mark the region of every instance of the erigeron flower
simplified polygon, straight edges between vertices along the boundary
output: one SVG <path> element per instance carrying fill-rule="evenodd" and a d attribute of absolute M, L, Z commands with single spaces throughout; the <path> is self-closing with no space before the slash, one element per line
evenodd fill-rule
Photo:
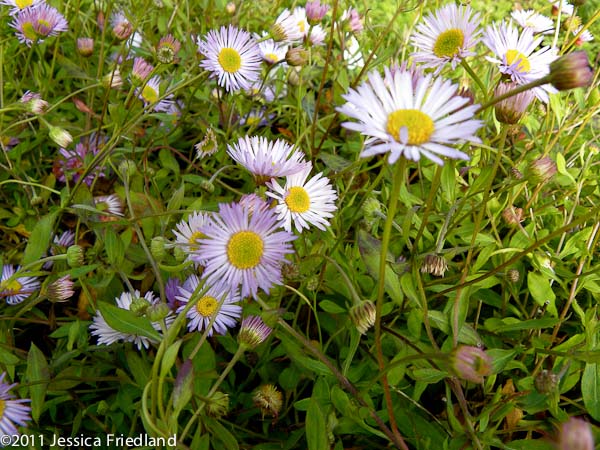
<path fill-rule="evenodd" d="M 100 151 L 107 140 L 106 136 L 94 133 L 89 136 L 83 137 L 73 150 L 62 148 L 59 151 L 59 155 L 54 164 L 53 171 L 59 181 L 66 182 L 70 180 L 77 183 L 81 177 L 86 173 L 87 166 Z M 105 177 L 104 169 L 102 165 L 98 165 L 86 174 L 83 182 L 90 187 L 95 177 Z"/>
<path fill-rule="evenodd" d="M 30 399 L 15 399 L 15 396 L 8 391 L 12 390 L 18 383 L 8 384 L 4 381 L 7 372 L 3 372 L 0 376 L 0 437 L 3 438 L 0 442 L 5 443 L 5 437 L 9 436 L 13 439 L 9 439 L 8 442 L 15 442 L 14 438 L 19 435 L 16 425 L 21 426 L 27 426 L 26 422 L 31 420 L 30 414 L 31 410 L 31 406 L 24 404 L 30 402 Z"/>
<path fill-rule="evenodd" d="M 106 195 L 98 196 L 94 197 L 94 204 L 97 210 L 101 211 L 103 213 L 100 217 L 100 220 L 105 222 L 117 220 L 117 216 L 123 216 L 123 206 L 121 201 L 116 194 Z"/>
<path fill-rule="evenodd" d="M 544 77 L 550 72 L 549 64 L 557 58 L 557 50 L 548 46 L 537 49 L 543 38 L 534 38 L 532 30 L 526 27 L 521 33 L 510 23 L 489 26 L 482 41 L 494 52 L 495 56 L 485 58 L 492 62 L 498 64 L 500 72 L 510 77 L 515 83 L 522 85 Z M 556 89 L 549 84 L 533 88 L 533 92 L 539 100 L 547 103 L 549 100 L 548 93 L 556 93 Z"/>
<path fill-rule="evenodd" d="M 320 25 L 316 25 L 311 27 L 308 37 L 309 43 L 314 46 L 320 46 L 324 45 L 325 38 L 326 36 L 326 32 L 324 28 Z"/>
<path fill-rule="evenodd" d="M 134 343 L 140 350 L 143 345 L 147 349 L 151 341 L 148 337 L 120 332 L 112 328 L 106 321 L 99 310 L 97 311 L 90 326 L 91 335 L 98 337 L 98 345 L 110 345 L 118 341 Z M 127 310 L 135 310 L 140 301 L 146 302 L 148 306 L 160 303 L 160 299 L 156 297 L 153 292 L 149 291 L 142 297 L 139 291 L 135 290 L 133 293 L 129 292 L 124 292 L 118 297 L 115 300 L 118 307 Z M 174 320 L 175 316 L 170 313 L 165 320 L 167 326 Z M 162 326 L 157 322 L 151 322 L 152 326 L 160 332 Z"/>
<path fill-rule="evenodd" d="M 13 276 L 20 271 L 20 266 L 16 266 L 16 271 L 12 264 L 4 264 L 0 281 L 0 298 L 4 298 L 9 305 L 15 305 L 21 303 L 39 289 L 40 283 L 36 277 L 28 276 Z"/>
<path fill-rule="evenodd" d="M 5 5 L 11 7 L 9 15 L 13 16 L 17 14 L 21 11 L 30 7 L 35 7 L 45 3 L 45 0 L 0 0 L 0 5 Z"/>
<path fill-rule="evenodd" d="M 516 10 L 511 13 L 511 17 L 522 27 L 531 29 L 534 34 L 552 34 L 554 29 L 554 24 L 553 20 L 533 10 Z"/>
<path fill-rule="evenodd" d="M 261 54 L 256 42 L 248 32 L 230 25 L 226 28 L 222 26 L 219 31 L 212 30 L 207 33 L 205 40 L 198 40 L 198 50 L 205 58 L 199 65 L 205 69 L 211 72 L 213 77 L 217 78 L 217 83 L 229 92 L 233 92 L 242 89 L 247 89 L 251 83 L 259 78 L 261 69 L 260 65 L 261 59 Z"/>
<path fill-rule="evenodd" d="M 412 54 L 414 61 L 422 63 L 425 68 L 437 68 L 438 73 L 447 62 L 454 69 L 459 62 L 466 57 L 475 54 L 472 50 L 478 41 L 480 32 L 477 28 L 480 20 L 478 13 L 474 13 L 469 6 L 458 6 L 453 2 L 426 16 L 424 22 L 418 25 L 416 31 L 411 38 L 411 42 L 418 50 Z"/>
<path fill-rule="evenodd" d="M 157 58 L 160 62 L 164 64 L 168 64 L 172 63 L 176 61 L 177 55 L 181 47 L 181 43 L 170 34 L 169 34 L 161 38 L 156 48 L 156 54 Z"/>
<path fill-rule="evenodd" d="M 141 85 L 148 77 L 152 72 L 154 70 L 154 66 L 147 62 L 144 58 L 136 57 L 134 61 L 131 75 L 133 84 L 137 85 Z"/>
<path fill-rule="evenodd" d="M 576 45 L 581 45 L 586 42 L 590 42 L 594 40 L 594 37 L 592 33 L 587 29 L 581 31 L 583 27 L 582 25 L 576 27 L 576 28 L 572 30 L 572 35 L 577 36 Z"/>
<path fill-rule="evenodd" d="M 559 437 L 558 440 L 557 450 L 594 450 L 595 448 L 593 431 L 591 425 L 586 421 L 582 419 L 574 417 L 570 417 L 567 421 L 561 424 Z"/>
<path fill-rule="evenodd" d="M 209 285 L 221 282 L 230 289 L 241 287 L 241 298 L 252 296 L 256 299 L 259 287 L 268 294 L 273 285 L 280 285 L 282 281 L 281 266 L 286 263 L 285 255 L 294 252 L 291 242 L 296 238 L 291 232 L 281 231 L 275 212 L 269 209 L 257 209 L 252 212 L 238 203 L 220 205 L 219 214 L 214 217 L 211 226 L 206 226 L 201 230 L 208 236 L 200 241 L 199 253 L 207 260 L 203 276 Z"/>
<path fill-rule="evenodd" d="M 496 118 L 499 122 L 507 124 L 516 124 L 524 115 L 528 107 L 535 97 L 533 92 L 528 90 L 510 97 L 499 102 L 494 105 Z M 501 82 L 496 87 L 494 92 L 496 97 L 499 97 L 517 88 L 517 85 L 513 82 Z"/>
<path fill-rule="evenodd" d="M 124 40 L 128 38 L 132 35 L 133 31 L 133 26 L 122 10 L 117 10 L 119 11 L 114 12 L 110 20 L 112 28 L 112 33 L 117 39 Z"/>
<path fill-rule="evenodd" d="M 9 25 L 15 29 L 17 38 L 20 42 L 30 46 L 34 43 L 39 43 L 44 41 L 44 39 L 50 36 L 55 36 L 62 32 L 68 31 L 68 23 L 62 14 L 56 9 L 45 3 L 41 3 L 33 7 L 28 7 L 17 12 L 12 21 Z"/>
<path fill-rule="evenodd" d="M 492 358 L 482 349 L 473 346 L 461 345 L 453 351 L 450 357 L 451 367 L 454 372 L 459 378 L 476 383 L 483 383 L 484 377 L 490 375 L 492 371 Z"/>
<path fill-rule="evenodd" d="M 570 4 L 567 0 L 548 0 L 552 5 L 552 11 L 553 15 L 557 15 L 560 8 L 560 10 L 562 15 L 570 16 L 573 15 L 574 10 L 574 6 Z"/>
<path fill-rule="evenodd" d="M 266 340 L 273 330 L 265 324 L 261 317 L 257 316 L 248 316 L 243 319 L 237 339 L 240 344 L 252 350 Z"/>
<path fill-rule="evenodd" d="M 351 8 L 346 9 L 343 13 L 341 17 L 341 22 L 348 22 L 348 26 L 351 32 L 356 34 L 360 33 L 363 29 L 363 22 L 362 18 L 359 13 L 356 9 L 351 7 Z"/>
<path fill-rule="evenodd" d="M 270 30 L 270 33 L 273 39 L 277 42 L 284 42 L 290 44 L 303 42 L 306 30 L 302 28 L 299 24 L 303 24 L 303 23 L 298 16 L 287 9 L 285 9 L 278 17 Z"/>
<path fill-rule="evenodd" d="M 306 3 L 305 7 L 306 15 L 308 20 L 311 25 L 315 25 L 319 23 L 325 16 L 329 9 L 329 5 L 325 4 L 321 4 L 319 0 L 311 0 Z"/>
<path fill-rule="evenodd" d="M 54 302 L 62 302 L 67 300 L 71 298 L 74 294 L 74 283 L 71 278 L 69 274 L 68 274 L 59 278 L 49 285 L 46 292 L 48 299 Z"/>
<path fill-rule="evenodd" d="M 411 71 L 395 71 L 385 68 L 385 78 L 373 70 L 368 76 L 368 80 L 342 97 L 348 102 L 336 110 L 358 121 L 356 122 L 344 122 L 342 126 L 351 130 L 357 131 L 367 137 L 361 156 L 366 157 L 390 151 L 389 162 L 394 163 L 402 156 L 408 159 L 418 161 L 423 155 L 438 164 L 443 164 L 441 156 L 468 160 L 468 155 L 450 146 L 463 141 L 480 142 L 475 134 L 483 122 L 472 118 L 478 105 L 467 105 L 471 100 L 457 95 L 458 86 L 440 78 L 434 79 L 431 75 L 419 76 L 415 84 L 414 75 Z"/>
<path fill-rule="evenodd" d="M 181 313 L 195 293 L 201 296 L 194 306 L 187 311 L 186 316 L 189 320 L 188 325 L 188 331 L 202 331 L 207 328 L 214 315 L 216 316 L 211 328 L 208 332 L 208 336 L 212 336 L 213 330 L 218 334 L 224 335 L 228 329 L 234 327 L 241 315 L 242 309 L 237 303 L 240 301 L 238 290 L 230 290 L 228 286 L 221 284 L 212 285 L 206 289 L 204 285 L 198 289 L 201 280 L 195 275 L 189 277 L 184 286 L 179 288 L 179 295 L 175 297 L 181 304 L 177 310 L 177 313 Z"/>
<path fill-rule="evenodd" d="M 333 217 L 333 212 L 337 209 L 335 202 L 337 195 L 328 178 L 319 173 L 307 181 L 309 175 L 312 169 L 310 162 L 307 167 L 299 172 L 288 176 L 283 187 L 275 180 L 265 183 L 271 191 L 267 191 L 266 195 L 275 199 L 278 203 L 274 210 L 278 213 L 278 218 L 283 224 L 283 228 L 288 231 L 292 231 L 293 225 L 299 233 L 313 225 L 323 231 L 330 225 L 328 219 Z"/>
<path fill-rule="evenodd" d="M 258 42 L 258 47 L 263 60 L 268 64 L 272 65 L 277 63 L 281 63 L 285 65 L 284 60 L 289 46 L 282 43 L 276 42 L 272 39 L 266 39 L 267 33 L 264 31 L 262 36 L 257 34 L 254 35 Z"/>
<path fill-rule="evenodd" d="M 183 220 L 176 224 L 176 230 L 172 230 L 176 238 L 176 245 L 180 246 L 187 255 L 186 260 L 192 261 L 198 265 L 202 265 L 204 261 L 202 255 L 198 253 L 199 247 L 199 240 L 207 236 L 200 230 L 206 225 L 210 225 L 211 213 L 195 211 L 185 220 Z"/>
<path fill-rule="evenodd" d="M 171 110 L 173 103 L 173 94 L 170 94 L 161 99 L 161 95 L 160 88 L 161 80 L 159 76 L 152 76 L 142 88 L 136 88 L 136 94 L 139 99 L 143 101 L 145 107 L 151 106 L 151 109 L 156 112 L 166 112 Z"/>
<path fill-rule="evenodd" d="M 259 183 L 268 181 L 271 177 L 287 176 L 298 172 L 304 168 L 307 164 L 304 158 L 304 154 L 298 150 L 294 150 L 292 146 L 282 140 L 270 141 L 266 138 L 257 136 L 251 137 L 246 136 L 239 139 L 237 143 L 232 145 L 228 145 L 227 151 L 231 158 L 251 172 Z"/>

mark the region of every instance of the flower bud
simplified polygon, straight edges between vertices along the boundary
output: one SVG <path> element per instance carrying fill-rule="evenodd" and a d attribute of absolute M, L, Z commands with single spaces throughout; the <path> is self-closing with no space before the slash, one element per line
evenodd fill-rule
<path fill-rule="evenodd" d="M 253 396 L 253 401 L 261 410 L 263 417 L 268 416 L 278 417 L 280 411 L 283 404 L 283 400 L 282 395 L 275 385 L 271 384 L 267 384 L 259 387 L 255 392 Z"/>
<path fill-rule="evenodd" d="M 166 318 L 171 311 L 168 305 L 164 303 L 156 303 L 148 307 L 146 311 L 146 315 L 150 321 L 154 322 L 158 322 Z"/>
<path fill-rule="evenodd" d="M 429 254 L 425 256 L 422 266 L 421 265 L 420 271 L 423 273 L 429 273 L 435 276 L 443 277 L 445 273 L 448 268 L 448 264 L 443 256 L 434 254 Z"/>
<path fill-rule="evenodd" d="M 295 66 L 297 67 L 306 65 L 308 61 L 308 52 L 304 48 L 300 47 L 293 47 L 288 50 L 285 57 L 287 63 L 291 66 Z"/>
<path fill-rule="evenodd" d="M 350 317 L 353 323 L 359 332 L 359 333 L 364 335 L 375 323 L 376 315 L 376 308 L 374 302 L 367 300 L 353 306 L 350 310 Z"/>
<path fill-rule="evenodd" d="M 226 12 L 231 15 L 235 14 L 236 10 L 236 6 L 234 2 L 228 2 L 226 6 Z"/>
<path fill-rule="evenodd" d="M 315 25 L 319 24 L 329 9 L 329 5 L 322 5 L 319 0 L 313 0 L 307 2 L 305 6 L 306 13 L 307 19 L 310 25 Z"/>
<path fill-rule="evenodd" d="M 590 65 L 586 51 L 575 51 L 562 56 L 550 64 L 550 73 L 551 83 L 557 90 L 566 90 L 581 87 L 585 87 L 591 85 L 594 75 L 593 69 Z"/>
<path fill-rule="evenodd" d="M 133 32 L 133 28 L 131 24 L 127 21 L 120 21 L 114 25 L 112 29 L 112 32 L 115 37 L 120 40 L 125 40 L 130 37 Z"/>
<path fill-rule="evenodd" d="M 511 206 L 502 211 L 502 216 L 507 225 L 512 226 L 518 225 L 519 223 L 523 221 L 523 209 Z"/>
<path fill-rule="evenodd" d="M 477 347 L 463 345 L 454 350 L 451 356 L 451 366 L 456 376 L 463 379 L 477 383 L 483 383 L 484 377 L 491 374 L 491 369 L 492 359 L 485 351 Z"/>
<path fill-rule="evenodd" d="M 520 279 L 520 274 L 518 270 L 516 269 L 509 269 L 506 274 L 506 280 L 512 283 L 517 283 Z"/>
<path fill-rule="evenodd" d="M 150 302 L 146 299 L 142 297 L 143 298 L 134 298 L 132 301 L 129 309 L 136 315 L 141 317 L 145 314 L 148 309 L 150 305 Z"/>
<path fill-rule="evenodd" d="M 127 159 L 125 159 L 120 162 L 119 167 L 119 172 L 125 176 L 130 177 L 136 174 L 137 172 L 137 167 L 134 161 Z"/>
<path fill-rule="evenodd" d="M 207 179 L 203 179 L 200 183 L 200 187 L 207 192 L 211 193 L 214 192 L 215 186 L 214 188 L 214 184 L 211 181 Z"/>
<path fill-rule="evenodd" d="M 71 144 L 73 140 L 73 138 L 70 133 L 60 127 L 50 126 L 49 133 L 49 137 L 57 144 L 61 147 L 65 148 Z"/>
<path fill-rule="evenodd" d="M 524 115 L 528 107 L 536 96 L 534 94 L 530 89 L 501 101 L 495 104 L 495 111 L 497 120 L 502 123 L 509 124 L 516 124 Z M 516 84 L 512 82 L 500 82 L 495 89 L 495 96 L 498 97 L 516 88 Z"/>
<path fill-rule="evenodd" d="M 115 89 L 123 85 L 123 81 L 121 77 L 119 69 L 116 69 L 110 73 L 106 75 L 102 78 L 102 82 L 105 88 L 115 88 Z"/>
<path fill-rule="evenodd" d="M 167 242 L 165 238 L 161 236 L 156 236 L 151 240 L 151 244 L 150 248 L 152 256 L 159 262 L 163 260 L 167 253 L 166 250 L 166 242 Z"/>
<path fill-rule="evenodd" d="M 546 157 L 539 158 L 531 162 L 528 168 L 530 181 L 534 184 L 540 184 L 548 182 L 557 172 L 557 168 L 556 164 L 550 157 L 546 156 Z"/>
<path fill-rule="evenodd" d="M 154 66 L 150 64 L 141 57 L 135 57 L 131 75 L 131 80 L 133 85 L 137 86 L 141 86 L 146 80 L 150 75 L 154 69 Z"/>
<path fill-rule="evenodd" d="M 81 267 L 84 263 L 84 251 L 82 247 L 78 245 L 72 245 L 68 247 L 66 252 L 67 256 L 67 262 L 70 268 L 74 268 Z"/>
<path fill-rule="evenodd" d="M 568 421 L 562 424 L 559 437 L 558 446 L 558 450 L 594 450 L 595 446 L 591 426 L 584 420 L 577 418 L 571 417 Z"/>
<path fill-rule="evenodd" d="M 538 374 L 534 380 L 534 385 L 538 392 L 544 394 L 548 394 L 556 391 L 559 381 L 560 381 L 558 376 L 550 371 L 544 369 Z"/>
<path fill-rule="evenodd" d="M 87 37 L 82 37 L 77 39 L 77 50 L 81 56 L 88 57 L 92 55 L 94 50 L 94 39 Z"/>
<path fill-rule="evenodd" d="M 71 298 L 74 294 L 73 288 L 74 284 L 69 275 L 65 275 L 51 283 L 48 287 L 47 294 L 48 299 L 53 302 L 62 302 L 67 300 Z"/>
<path fill-rule="evenodd" d="M 25 105 L 26 109 L 30 112 L 34 114 L 41 114 L 45 113 L 48 107 L 48 102 L 42 99 L 40 94 L 29 91 L 27 91 L 21 98 L 19 101 Z"/>
<path fill-rule="evenodd" d="M 238 343 L 243 346 L 250 349 L 254 348 L 266 340 L 273 330 L 265 324 L 259 316 L 248 316 L 243 319 L 238 336 Z"/>

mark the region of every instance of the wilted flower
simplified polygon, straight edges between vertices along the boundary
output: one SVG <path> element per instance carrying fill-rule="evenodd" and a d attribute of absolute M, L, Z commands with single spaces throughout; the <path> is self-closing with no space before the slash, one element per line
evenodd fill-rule
<path fill-rule="evenodd" d="M 581 87 L 590 86 L 594 77 L 594 72 L 590 64 L 586 51 L 576 51 L 562 56 L 550 64 L 550 75 L 552 85 L 559 90 L 566 90 Z"/>
<path fill-rule="evenodd" d="M 263 416 L 270 416 L 277 417 L 282 407 L 283 403 L 282 395 L 275 385 L 271 384 L 261 385 L 253 394 L 253 401 L 260 409 Z"/>
<path fill-rule="evenodd" d="M 374 302 L 367 300 L 360 303 L 354 305 L 350 310 L 350 317 L 353 323 L 359 332 L 359 333 L 364 335 L 375 323 L 376 317 L 376 308 Z"/>
<path fill-rule="evenodd" d="M 103 85 L 107 88 L 117 88 L 123 85 L 123 81 L 119 70 L 120 69 L 116 68 L 109 73 L 103 76 L 102 81 Z"/>
<path fill-rule="evenodd" d="M 211 397 L 206 400 L 207 402 L 207 414 L 212 417 L 219 418 L 224 416 L 228 413 L 229 409 L 229 395 L 217 390 Z"/>
<path fill-rule="evenodd" d="M 181 43 L 171 35 L 169 33 L 166 37 L 161 38 L 157 46 L 156 51 L 157 58 L 161 63 L 165 64 L 169 64 L 173 63 L 176 59 L 177 54 L 181 47 Z"/>
<path fill-rule="evenodd" d="M 32 92 L 28 90 L 20 99 L 20 102 L 25 104 L 28 111 L 34 114 L 44 114 L 48 107 L 48 102 L 42 99 L 40 94 Z"/>
<path fill-rule="evenodd" d="M 571 417 L 568 421 L 562 424 L 558 442 L 558 450 L 594 450 L 595 446 L 591 427 L 589 423 L 579 418 Z"/>
<path fill-rule="evenodd" d="M 451 366 L 456 376 L 463 379 L 477 383 L 483 383 L 484 377 L 491 374 L 492 364 L 492 359 L 485 351 L 477 347 L 462 345 L 453 351 L 451 357 Z"/>
<path fill-rule="evenodd" d="M 544 369 L 538 373 L 534 380 L 534 385 L 538 392 L 545 394 L 555 392 L 557 387 L 560 380 L 558 375 L 548 370 Z"/>
<path fill-rule="evenodd" d="M 120 40 L 124 40 L 130 37 L 133 32 L 133 27 L 130 21 L 128 20 L 123 11 L 116 11 L 111 18 L 112 33 L 115 37 Z"/>
<path fill-rule="evenodd" d="M 204 157 L 209 156 L 215 153 L 218 149 L 218 147 L 216 135 L 212 129 L 213 128 L 207 128 L 206 133 L 204 137 L 201 141 L 194 145 L 196 152 L 196 158 L 201 159 Z"/>
<path fill-rule="evenodd" d="M 523 209 L 512 206 L 503 209 L 502 216 L 507 225 L 512 226 L 517 225 L 523 221 Z"/>
<path fill-rule="evenodd" d="M 248 316 L 243 319 L 237 339 L 239 344 L 249 349 L 253 349 L 266 340 L 273 330 L 265 324 L 259 316 Z"/>
<path fill-rule="evenodd" d="M 443 277 L 448 267 L 447 261 L 443 256 L 435 254 L 429 254 L 425 256 L 422 266 L 421 265 L 420 271 L 423 273 L 429 273 L 435 276 Z"/>

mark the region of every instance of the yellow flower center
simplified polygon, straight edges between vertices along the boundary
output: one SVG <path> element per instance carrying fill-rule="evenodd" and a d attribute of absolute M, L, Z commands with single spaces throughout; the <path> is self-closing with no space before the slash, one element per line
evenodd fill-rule
<path fill-rule="evenodd" d="M 199 314 L 207 318 L 212 316 L 218 307 L 218 301 L 213 297 L 209 296 L 205 296 L 200 299 L 196 305 L 196 309 Z"/>
<path fill-rule="evenodd" d="M 30 40 L 33 41 L 37 40 L 38 36 L 36 31 L 32 22 L 24 22 L 22 25 L 22 32 L 25 37 Z"/>
<path fill-rule="evenodd" d="M 237 269 L 248 269 L 253 268 L 259 264 L 263 255 L 264 243 L 261 237 L 256 233 L 252 231 L 239 231 L 231 237 L 227 245 L 227 254 L 229 262 Z"/>
<path fill-rule="evenodd" d="M 301 213 L 307 211 L 310 206 L 310 198 L 307 192 L 303 187 L 295 186 L 290 188 L 286 197 L 285 198 L 285 202 L 291 212 Z"/>
<path fill-rule="evenodd" d="M 159 98 L 159 92 L 151 86 L 147 84 L 143 88 L 141 96 L 142 94 L 143 99 L 149 103 L 154 103 L 158 102 Z"/>
<path fill-rule="evenodd" d="M 508 65 L 511 65 L 518 61 L 517 69 L 521 72 L 528 73 L 531 68 L 530 63 L 527 57 L 517 50 L 511 50 L 506 51 L 506 61 Z"/>
<path fill-rule="evenodd" d="M 0 420 L 2 420 L 4 416 L 5 406 L 6 405 L 5 400 L 0 399 Z"/>
<path fill-rule="evenodd" d="M 443 32 L 439 35 L 434 45 L 433 50 L 434 54 L 438 57 L 451 57 L 457 55 L 464 42 L 464 35 L 461 29 L 450 29 Z"/>
<path fill-rule="evenodd" d="M 32 5 L 33 1 L 34 0 L 16 0 L 15 2 L 16 6 L 20 9 L 23 9 Z"/>
<path fill-rule="evenodd" d="M 396 141 L 401 142 L 400 137 L 400 132 L 402 128 L 406 127 L 408 131 L 408 139 L 406 144 L 411 145 L 419 145 L 428 142 L 435 128 L 433 120 L 426 114 L 419 110 L 411 109 L 401 109 L 393 112 L 388 116 L 387 131 L 394 137 Z"/>
<path fill-rule="evenodd" d="M 241 57 L 238 51 L 232 48 L 226 47 L 219 52 L 218 61 L 221 66 L 226 72 L 231 73 L 236 73 L 240 69 L 241 65 Z"/>
<path fill-rule="evenodd" d="M 279 61 L 279 59 L 277 55 L 273 53 L 267 53 L 264 55 L 264 59 L 270 63 L 274 64 L 275 63 Z"/>
<path fill-rule="evenodd" d="M 6 281 L 2 282 L 1 286 L 10 294 L 15 294 L 20 292 L 23 286 L 22 285 L 18 280 L 19 279 L 12 279 L 14 280 Z"/>
<path fill-rule="evenodd" d="M 305 34 L 305 24 L 304 20 L 300 20 L 298 23 L 298 27 L 301 33 Z"/>
<path fill-rule="evenodd" d="M 205 234 L 199 231 L 195 231 L 189 238 L 188 240 L 189 246 L 189 251 L 193 252 L 198 250 L 198 240 L 201 239 L 205 238 L 206 236 Z"/>
<path fill-rule="evenodd" d="M 50 32 L 52 28 L 50 24 L 47 20 L 42 19 L 38 19 L 37 24 L 37 31 L 41 34 L 45 36 L 47 36 Z"/>

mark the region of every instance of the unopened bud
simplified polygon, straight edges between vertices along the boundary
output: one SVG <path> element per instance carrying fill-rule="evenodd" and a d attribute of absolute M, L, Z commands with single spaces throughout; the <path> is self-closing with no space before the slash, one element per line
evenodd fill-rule
<path fill-rule="evenodd" d="M 48 287 L 47 296 L 50 301 L 55 302 L 62 302 L 67 300 L 71 298 L 74 294 L 73 288 L 74 284 L 69 275 L 65 275 L 51 283 Z"/>
<path fill-rule="evenodd" d="M 266 340 L 273 330 L 265 324 L 259 316 L 249 316 L 243 319 L 238 336 L 238 343 L 250 349 L 254 348 Z"/>
<path fill-rule="evenodd" d="M 376 308 L 374 302 L 367 300 L 353 306 L 350 310 L 350 317 L 353 323 L 359 332 L 359 333 L 364 335 L 375 323 L 376 315 Z"/>
<path fill-rule="evenodd" d="M 50 126 L 49 133 L 49 137 L 57 144 L 61 147 L 65 148 L 71 144 L 73 140 L 72 135 L 68 132 L 60 127 Z"/>
<path fill-rule="evenodd" d="M 491 374 L 492 364 L 492 359 L 485 351 L 477 347 L 463 345 L 454 350 L 451 356 L 451 366 L 456 376 L 463 379 L 477 383 L 483 383 L 484 377 Z"/>
<path fill-rule="evenodd" d="M 211 397 L 207 399 L 207 414 L 212 417 L 219 418 L 224 416 L 228 413 L 229 407 L 229 396 L 221 391 L 216 391 Z"/>
<path fill-rule="evenodd" d="M 137 172 L 137 167 L 134 161 L 127 159 L 124 160 L 119 163 L 119 172 L 125 176 L 130 177 L 134 176 Z"/>
<path fill-rule="evenodd" d="M 116 69 L 110 73 L 106 75 L 102 78 L 102 82 L 105 88 L 117 88 L 123 85 L 123 81 L 121 77 L 119 69 Z"/>
<path fill-rule="evenodd" d="M 529 165 L 529 177 L 531 181 L 534 185 L 544 183 L 548 181 L 556 174 L 557 170 L 556 164 L 550 157 L 546 156 L 535 160 Z"/>
<path fill-rule="evenodd" d="M 562 424 L 558 444 L 558 450 L 594 450 L 595 446 L 592 431 L 590 424 L 582 419 L 571 417 L 568 421 Z"/>
<path fill-rule="evenodd" d="M 236 10 L 236 6 L 235 3 L 231 2 L 228 2 L 226 6 L 226 12 L 231 15 L 235 14 Z"/>
<path fill-rule="evenodd" d="M 84 263 L 84 251 L 82 247 L 78 245 L 72 245 L 67 248 L 67 262 L 70 267 L 73 268 L 81 267 Z"/>
<path fill-rule="evenodd" d="M 85 56 L 83 57 L 88 57 L 92 55 L 94 50 L 94 39 L 87 37 L 82 37 L 77 39 L 77 49 L 80 55 Z"/>
<path fill-rule="evenodd" d="M 134 298 L 132 301 L 129 309 L 136 315 L 141 317 L 145 314 L 148 309 L 150 305 L 150 302 L 146 299 L 142 297 L 143 298 Z"/>
<path fill-rule="evenodd" d="M 171 311 L 169 307 L 166 303 L 155 303 L 157 304 L 150 305 L 146 311 L 146 315 L 151 322 L 158 322 L 166 318 Z"/>
<path fill-rule="evenodd" d="M 518 270 L 516 269 L 509 269 L 506 274 L 506 278 L 509 282 L 513 283 L 517 283 L 520 279 L 520 274 Z"/>
<path fill-rule="evenodd" d="M 557 90 L 566 90 L 581 87 L 590 86 L 594 77 L 594 72 L 590 64 L 586 51 L 575 51 L 562 56 L 550 64 L 550 71 L 551 83 Z"/>
<path fill-rule="evenodd" d="M 306 65 L 308 61 L 308 51 L 301 47 L 293 47 L 288 50 L 285 57 L 287 63 L 291 66 L 297 66 L 297 67 Z"/>
<path fill-rule="evenodd" d="M 535 387 L 537 391 L 543 394 L 548 394 L 556 391 L 559 381 L 560 381 L 558 376 L 550 371 L 544 369 L 535 377 L 534 382 Z"/>
<path fill-rule="evenodd" d="M 425 256 L 422 266 L 421 265 L 420 271 L 423 273 L 429 273 L 435 276 L 443 277 L 445 273 L 448 268 L 448 264 L 443 256 L 434 254 L 429 254 Z"/>
<path fill-rule="evenodd" d="M 166 249 L 166 242 L 167 242 L 165 238 L 161 236 L 155 236 L 151 241 L 151 245 L 150 247 L 152 256 L 159 262 L 162 261 L 167 254 Z"/>
<path fill-rule="evenodd" d="M 516 124 L 524 115 L 527 109 L 535 97 L 534 93 L 530 90 L 512 96 L 495 104 L 495 112 L 497 120 L 502 123 L 509 124 Z M 510 91 L 514 90 L 517 86 L 514 82 L 500 82 L 495 90 L 495 96 L 498 97 L 505 94 Z"/>

